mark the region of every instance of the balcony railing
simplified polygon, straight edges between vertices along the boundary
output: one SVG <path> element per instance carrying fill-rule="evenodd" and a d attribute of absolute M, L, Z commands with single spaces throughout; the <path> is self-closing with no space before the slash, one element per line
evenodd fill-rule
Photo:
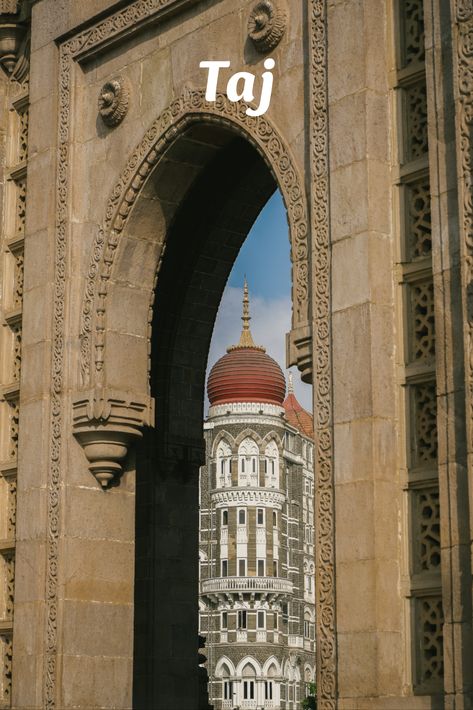
<path fill-rule="evenodd" d="M 203 594 L 223 592 L 270 592 L 282 594 L 292 594 L 293 590 L 293 583 L 287 579 L 275 577 L 222 577 L 218 578 L 213 578 L 202 581 L 201 588 Z"/>
<path fill-rule="evenodd" d="M 289 635 L 288 638 L 288 646 L 290 647 L 301 648 L 301 650 L 304 646 L 304 640 L 302 636 L 293 635 Z"/>

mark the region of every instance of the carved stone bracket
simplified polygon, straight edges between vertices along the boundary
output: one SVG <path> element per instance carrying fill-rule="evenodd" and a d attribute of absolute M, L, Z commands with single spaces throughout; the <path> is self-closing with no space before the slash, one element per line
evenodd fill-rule
<path fill-rule="evenodd" d="M 73 404 L 73 433 L 83 448 L 88 461 L 90 470 L 104 489 L 122 473 L 122 465 L 131 444 L 142 436 L 142 428 L 153 423 L 153 402 L 151 398 L 143 398 L 140 402 L 117 393 L 90 392 L 76 399 Z"/>
<path fill-rule="evenodd" d="M 301 374 L 302 381 L 307 383 L 312 384 L 313 371 L 312 360 L 312 334 L 310 325 L 307 324 L 291 330 L 286 336 L 286 363 L 287 367 L 297 366 Z"/>
<path fill-rule="evenodd" d="M 29 10 L 26 2 L 21 3 L 20 0 L 0 0 L 0 64 L 9 76 L 11 75 L 15 66 L 22 53 L 21 49 L 27 30 L 27 17 Z"/>

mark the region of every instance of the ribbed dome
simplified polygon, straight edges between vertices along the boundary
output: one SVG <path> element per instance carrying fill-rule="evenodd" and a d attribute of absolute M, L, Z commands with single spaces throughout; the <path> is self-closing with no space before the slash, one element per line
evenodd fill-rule
<path fill-rule="evenodd" d="M 282 405 L 286 390 L 286 382 L 282 370 L 276 361 L 265 353 L 264 347 L 255 345 L 249 327 L 250 320 L 248 288 L 245 278 L 243 301 L 243 313 L 242 317 L 243 325 L 239 343 L 227 349 L 227 353 L 216 362 L 210 372 L 207 384 L 207 391 L 210 405 L 216 405 L 225 403 L 248 402 L 268 403 Z"/>
<path fill-rule="evenodd" d="M 214 364 L 209 375 L 207 386 L 208 397 L 211 405 L 235 402 L 255 402 L 282 405 L 285 397 L 286 383 L 282 370 L 275 360 L 268 355 L 261 349 L 254 347 L 236 347 L 228 352 Z"/>

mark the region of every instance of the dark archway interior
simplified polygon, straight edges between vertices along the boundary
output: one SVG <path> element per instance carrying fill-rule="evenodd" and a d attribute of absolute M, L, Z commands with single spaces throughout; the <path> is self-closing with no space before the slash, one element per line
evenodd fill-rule
<path fill-rule="evenodd" d="M 259 153 L 244 139 L 221 129 L 203 126 L 193 130 L 193 143 L 186 142 L 186 151 L 204 141 L 217 147 L 183 198 L 167 234 L 166 249 L 157 283 L 152 328 L 151 369 L 151 390 L 156 403 L 156 427 L 146 431 L 137 451 L 135 594 L 133 707 L 139 710 L 197 710 L 199 703 L 197 647 L 198 631 L 198 470 L 204 459 L 202 425 L 206 362 L 215 319 L 225 285 L 240 248 L 256 218 L 276 187 L 274 178 Z M 180 162 L 193 159 L 184 149 Z"/>

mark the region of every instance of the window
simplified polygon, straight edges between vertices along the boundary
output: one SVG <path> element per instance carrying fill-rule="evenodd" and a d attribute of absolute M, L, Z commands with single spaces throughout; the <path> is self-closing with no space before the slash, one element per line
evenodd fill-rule
<path fill-rule="evenodd" d="M 278 630 L 278 613 L 274 611 L 273 616 L 274 630 Z"/>
<path fill-rule="evenodd" d="M 276 577 L 278 576 L 278 562 L 277 560 L 273 560 L 273 576 Z"/>
<path fill-rule="evenodd" d="M 279 487 L 279 452 L 277 444 L 273 439 L 267 444 L 265 451 L 265 459 L 266 463 L 265 472 L 265 486 L 275 488 Z"/>
<path fill-rule="evenodd" d="M 305 619 L 304 622 L 304 637 L 309 638 L 310 632 L 310 623 L 308 619 Z"/>
<path fill-rule="evenodd" d="M 277 512 L 275 511 L 273 511 L 273 527 L 277 527 Z"/>
<path fill-rule="evenodd" d="M 260 508 L 258 508 L 257 511 L 257 525 L 264 525 L 264 509 Z"/>
<path fill-rule="evenodd" d="M 223 577 L 227 577 L 228 575 L 228 560 L 222 560 L 221 563 L 221 576 Z"/>
<path fill-rule="evenodd" d="M 229 487 L 232 485 L 231 476 L 231 457 L 232 453 L 231 448 L 226 441 L 222 440 L 219 444 L 217 449 L 216 456 L 217 460 L 216 469 L 218 476 L 217 487 Z"/>
<path fill-rule="evenodd" d="M 223 685 L 224 689 L 223 696 L 225 700 L 232 700 L 233 698 L 233 682 L 231 681 L 224 681 Z"/>
<path fill-rule="evenodd" d="M 225 611 L 221 613 L 221 629 L 223 630 L 227 630 L 228 628 L 228 612 Z"/>
<path fill-rule="evenodd" d="M 254 681 L 246 681 L 246 679 L 243 683 L 244 697 L 245 700 L 250 699 L 254 699 Z"/>
<path fill-rule="evenodd" d="M 222 526 L 228 526 L 228 510 L 222 510 Z"/>
<path fill-rule="evenodd" d="M 247 611 L 245 610 L 239 610 L 238 613 L 238 628 L 241 629 L 247 629 Z"/>
<path fill-rule="evenodd" d="M 265 611 L 263 610 L 258 610 L 257 615 L 257 628 L 260 629 L 265 629 Z"/>
<path fill-rule="evenodd" d="M 259 450 L 255 441 L 249 437 L 248 437 L 242 441 L 238 449 L 239 467 L 239 471 L 238 486 L 258 486 L 258 464 Z"/>
<path fill-rule="evenodd" d="M 261 559 L 257 560 L 257 576 L 261 577 L 265 576 L 265 560 Z"/>
<path fill-rule="evenodd" d="M 240 577 L 242 577 L 246 576 L 246 559 L 239 559 L 238 562 L 238 573 Z"/>
<path fill-rule="evenodd" d="M 246 523 L 246 510 L 244 509 L 239 509 L 238 514 L 238 524 L 241 525 L 245 525 Z"/>
<path fill-rule="evenodd" d="M 272 700 L 273 696 L 272 681 L 265 681 L 265 700 Z"/>

